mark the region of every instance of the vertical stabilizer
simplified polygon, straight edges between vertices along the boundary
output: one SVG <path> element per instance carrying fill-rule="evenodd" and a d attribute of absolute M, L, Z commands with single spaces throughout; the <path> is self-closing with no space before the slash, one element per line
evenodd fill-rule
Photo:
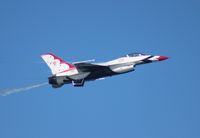
<path fill-rule="evenodd" d="M 72 64 L 66 62 L 60 58 L 51 53 L 46 53 L 48 54 L 41 55 L 42 58 L 46 63 L 51 70 L 53 75 L 66 73 L 68 72 L 72 72 L 70 71 L 74 72 L 75 69 L 77 73 L 76 67 Z"/>

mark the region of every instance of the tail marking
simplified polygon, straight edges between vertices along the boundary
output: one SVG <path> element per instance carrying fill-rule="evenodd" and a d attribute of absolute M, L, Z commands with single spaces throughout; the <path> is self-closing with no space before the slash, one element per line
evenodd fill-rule
<path fill-rule="evenodd" d="M 41 56 L 42 58 L 47 64 L 51 70 L 53 75 L 59 74 L 60 73 L 67 72 L 72 70 L 76 70 L 76 67 L 72 64 L 66 62 L 60 58 L 51 53 L 46 53 L 48 54 L 45 54 Z"/>

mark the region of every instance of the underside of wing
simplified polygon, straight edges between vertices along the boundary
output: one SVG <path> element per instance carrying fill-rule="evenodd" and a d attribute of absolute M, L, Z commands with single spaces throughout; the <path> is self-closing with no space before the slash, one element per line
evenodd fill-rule
<path fill-rule="evenodd" d="M 74 64 L 79 71 L 82 72 L 90 72 L 98 70 L 106 69 L 110 70 L 108 66 L 104 66 L 96 64 L 86 63 L 77 63 L 79 64 Z"/>
<path fill-rule="evenodd" d="M 111 76 L 115 74 L 108 66 L 98 65 L 99 64 L 83 63 L 82 63 L 75 64 L 76 67 L 78 71 L 84 73 L 84 72 L 88 72 L 91 73 L 87 76 L 88 77 L 84 79 L 89 80 L 93 80 L 107 76 Z"/>

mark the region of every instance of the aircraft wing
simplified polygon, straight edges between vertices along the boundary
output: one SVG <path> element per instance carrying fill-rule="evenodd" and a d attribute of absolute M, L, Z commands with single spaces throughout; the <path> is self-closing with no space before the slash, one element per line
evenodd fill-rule
<path fill-rule="evenodd" d="M 93 72 L 99 70 L 109 70 L 111 69 L 107 66 L 100 65 L 96 64 L 88 63 L 76 63 L 78 64 L 74 64 L 79 71 L 84 72 Z"/>
<path fill-rule="evenodd" d="M 74 64 L 79 72 L 85 73 L 89 73 L 89 75 L 84 79 L 91 80 L 95 80 L 103 77 L 108 75 L 109 74 L 113 74 L 113 71 L 107 66 L 100 65 L 96 64 L 88 63 L 77 63 L 79 64 Z"/>
<path fill-rule="evenodd" d="M 92 60 L 87 60 L 74 62 L 72 64 L 84 63 L 88 63 L 95 62 L 95 59 L 90 59 Z"/>

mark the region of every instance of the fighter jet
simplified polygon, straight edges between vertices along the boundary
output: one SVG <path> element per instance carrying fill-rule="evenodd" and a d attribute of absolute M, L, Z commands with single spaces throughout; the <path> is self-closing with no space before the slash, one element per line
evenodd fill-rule
<path fill-rule="evenodd" d="M 52 74 L 53 75 L 48 78 L 49 83 L 53 88 L 57 88 L 61 87 L 65 84 L 71 84 L 76 87 L 82 87 L 86 81 L 90 81 L 103 79 L 110 76 L 122 74 L 134 71 L 137 65 L 140 65 L 154 62 L 161 61 L 168 59 L 168 57 L 164 56 L 158 56 L 150 55 L 139 53 L 134 53 L 128 54 L 117 59 L 111 61 L 100 63 L 91 63 L 90 61 L 86 61 L 71 63 L 69 63 L 65 61 L 51 53 L 47 53 L 42 55 L 41 56 L 51 70 Z"/>

